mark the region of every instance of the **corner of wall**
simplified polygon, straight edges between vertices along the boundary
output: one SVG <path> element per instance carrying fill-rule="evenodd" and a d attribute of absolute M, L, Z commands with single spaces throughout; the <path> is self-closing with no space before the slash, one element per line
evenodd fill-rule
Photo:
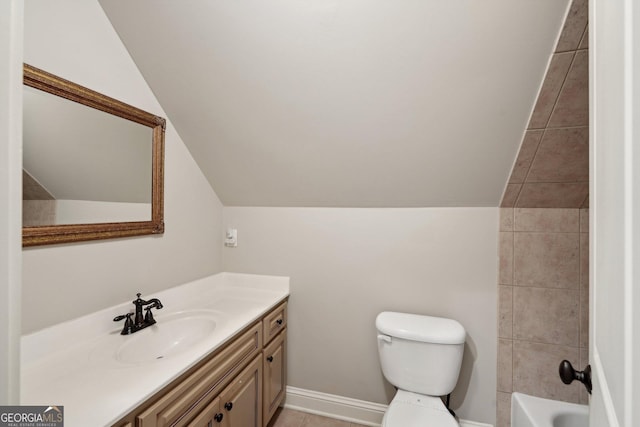
<path fill-rule="evenodd" d="M 20 396 L 20 357 L 21 269 L 21 193 L 22 100 L 23 2 L 18 0 L 8 0 L 0 3 L 0 58 L 8 58 L 0 62 L 0 202 L 3 208 L 0 212 L 0 302 L 0 346 L 5 349 L 0 355 L 0 394 L 0 405 L 18 404 Z"/>

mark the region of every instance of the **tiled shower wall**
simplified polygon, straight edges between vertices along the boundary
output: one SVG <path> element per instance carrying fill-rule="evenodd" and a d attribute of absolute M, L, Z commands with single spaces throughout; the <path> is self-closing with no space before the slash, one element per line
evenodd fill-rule
<path fill-rule="evenodd" d="M 560 37 L 552 57 L 525 134 L 502 201 L 501 207 L 532 208 L 588 208 L 589 171 L 588 146 L 589 137 L 588 48 L 588 0 L 573 0 Z"/>
<path fill-rule="evenodd" d="M 541 397 L 578 403 L 587 403 L 587 395 L 582 384 L 575 382 L 568 386 L 562 383 L 558 374 L 558 367 L 563 358 L 568 360 L 580 371 L 588 362 L 588 264 L 589 260 L 588 209 L 501 208 L 500 225 L 499 318 L 498 332 L 497 427 L 510 427 L 510 400 L 512 392 L 520 392 Z"/>

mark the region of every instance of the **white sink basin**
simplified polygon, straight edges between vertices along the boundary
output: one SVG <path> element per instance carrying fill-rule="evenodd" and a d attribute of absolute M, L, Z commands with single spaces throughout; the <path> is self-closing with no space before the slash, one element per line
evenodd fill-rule
<path fill-rule="evenodd" d="M 511 422 L 511 427 L 588 427 L 589 423 L 589 413 L 588 406 L 540 398 L 520 393 L 512 393 Z"/>
<path fill-rule="evenodd" d="M 171 314 L 157 320 L 156 324 L 128 336 L 126 341 L 117 349 L 115 356 L 116 360 L 126 363 L 144 363 L 169 357 L 180 353 L 199 343 L 203 339 L 212 334 L 216 327 L 216 317 L 214 313 L 206 311 L 185 311 Z"/>
<path fill-rule="evenodd" d="M 221 324 L 221 317 L 218 312 L 209 310 L 188 310 L 164 315 L 157 313 L 156 318 L 157 323 L 130 335 L 111 334 L 107 340 L 102 340 L 92 353 L 90 359 L 97 361 L 114 361 L 120 364 L 141 364 L 163 360 L 182 353 L 195 347 L 209 338 Z"/>

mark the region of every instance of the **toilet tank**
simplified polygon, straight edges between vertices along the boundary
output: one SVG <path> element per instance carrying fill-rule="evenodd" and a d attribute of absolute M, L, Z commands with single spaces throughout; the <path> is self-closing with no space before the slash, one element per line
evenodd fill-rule
<path fill-rule="evenodd" d="M 388 381 L 399 389 L 432 396 L 443 396 L 452 392 L 457 382 L 463 355 L 466 332 L 460 323 L 452 319 L 394 312 L 381 312 L 376 319 L 376 326 L 378 333 L 378 350 L 383 374 Z"/>

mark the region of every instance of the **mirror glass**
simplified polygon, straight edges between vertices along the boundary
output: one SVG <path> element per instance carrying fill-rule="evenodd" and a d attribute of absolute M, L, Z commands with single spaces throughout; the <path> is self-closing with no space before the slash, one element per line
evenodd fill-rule
<path fill-rule="evenodd" d="M 23 222 L 25 226 L 96 223 L 118 221 L 151 221 L 151 208 L 152 130 L 145 126 L 30 87 L 25 86 L 23 96 Z"/>
<path fill-rule="evenodd" d="M 23 245 L 58 243 L 145 234 L 155 234 L 163 232 L 162 211 L 162 169 L 165 120 L 161 118 L 25 64 L 25 81 L 23 103 Z"/>

